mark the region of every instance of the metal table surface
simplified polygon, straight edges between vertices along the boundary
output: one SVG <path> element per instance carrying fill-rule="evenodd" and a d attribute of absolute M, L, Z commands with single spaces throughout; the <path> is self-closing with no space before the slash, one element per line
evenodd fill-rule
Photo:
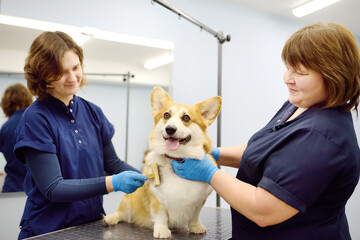
<path fill-rule="evenodd" d="M 132 224 L 121 222 L 114 226 L 108 227 L 104 226 L 103 222 L 101 220 L 93 222 L 68 228 L 34 237 L 27 239 L 34 239 L 39 240 L 43 239 L 60 240 L 89 240 L 94 239 L 99 240 L 103 239 L 105 240 L 122 239 L 127 240 L 150 239 L 154 239 L 152 229 L 143 228 Z M 185 239 L 196 240 L 228 240 L 231 236 L 231 219 L 230 210 L 218 208 L 204 207 L 201 212 L 200 217 L 202 222 L 207 229 L 207 234 L 192 234 L 181 232 L 172 231 L 172 237 L 169 239 L 181 240 Z"/>

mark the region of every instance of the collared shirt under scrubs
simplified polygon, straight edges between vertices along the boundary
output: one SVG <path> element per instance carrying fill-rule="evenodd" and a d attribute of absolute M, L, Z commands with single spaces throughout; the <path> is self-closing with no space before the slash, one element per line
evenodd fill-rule
<path fill-rule="evenodd" d="M 351 113 L 342 112 L 339 108 L 332 108 L 319 110 L 309 109 L 293 120 L 285 122 L 297 108 L 287 101 L 270 122 L 262 129 L 252 136 L 245 151 L 238 171 L 237 178 L 252 185 L 261 187 L 299 211 L 297 215 L 282 223 L 266 227 L 260 227 L 232 208 L 233 230 L 233 239 L 260 240 L 302 240 L 306 239 L 331 240 L 351 239 L 345 212 L 345 204 L 353 192 L 359 180 L 360 158 L 360 152 L 354 129 Z"/>
<path fill-rule="evenodd" d="M 59 160 L 62 176 L 65 179 L 80 179 L 97 178 L 102 177 L 103 190 L 102 194 L 106 194 L 103 152 L 103 146 L 111 141 L 114 134 L 114 127 L 107 119 L 99 107 L 79 97 L 75 96 L 68 106 L 59 100 L 49 95 L 46 101 L 42 101 L 36 100 L 24 113 L 17 131 L 17 143 L 14 148 L 16 155 L 19 159 L 23 160 L 22 148 L 26 147 L 45 152 L 56 154 Z M 102 204 L 103 199 L 102 195 L 69 202 L 53 202 L 46 199 L 37 186 L 29 171 L 28 170 L 25 181 L 24 189 L 28 197 L 20 226 L 28 226 L 36 235 L 56 230 L 67 227 L 101 219 L 104 212 Z"/>
<path fill-rule="evenodd" d="M 16 140 L 15 131 L 17 127 L 23 113 L 25 109 L 21 109 L 12 114 L 6 122 L 2 125 L 0 132 L 0 152 L 2 152 L 5 158 L 6 162 L 5 169 L 6 175 L 3 188 L 2 187 L 2 192 L 23 192 L 23 185 L 26 173 L 25 165 L 16 158 L 13 152 L 14 144 L 15 146 Z"/>

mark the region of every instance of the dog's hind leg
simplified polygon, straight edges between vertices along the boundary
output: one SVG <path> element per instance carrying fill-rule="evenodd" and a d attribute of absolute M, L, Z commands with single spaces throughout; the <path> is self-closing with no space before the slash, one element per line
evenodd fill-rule
<path fill-rule="evenodd" d="M 123 216 L 122 218 L 123 213 L 115 212 L 115 213 L 104 216 L 103 220 L 105 224 L 105 225 L 109 226 L 116 225 L 118 222 L 123 221 Z"/>
<path fill-rule="evenodd" d="M 127 213 L 126 204 L 127 206 L 126 201 L 124 198 L 123 200 L 120 204 L 116 212 L 115 213 L 104 216 L 103 221 L 105 225 L 110 226 L 115 225 L 119 222 L 123 221 L 127 221 L 126 220 Z"/>

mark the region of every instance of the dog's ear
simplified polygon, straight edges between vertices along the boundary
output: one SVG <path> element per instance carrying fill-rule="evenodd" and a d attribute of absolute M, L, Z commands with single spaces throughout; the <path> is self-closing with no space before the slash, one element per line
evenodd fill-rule
<path fill-rule="evenodd" d="M 211 125 L 218 115 L 220 111 L 222 102 L 222 100 L 220 96 L 216 96 L 207 99 L 201 102 L 196 104 L 196 106 L 200 111 L 201 114 L 204 119 L 207 126 Z"/>
<path fill-rule="evenodd" d="M 151 102 L 152 114 L 155 116 L 157 112 L 164 108 L 169 102 L 173 102 L 172 98 L 167 94 L 165 90 L 158 86 L 157 86 L 153 88 L 151 95 Z"/>

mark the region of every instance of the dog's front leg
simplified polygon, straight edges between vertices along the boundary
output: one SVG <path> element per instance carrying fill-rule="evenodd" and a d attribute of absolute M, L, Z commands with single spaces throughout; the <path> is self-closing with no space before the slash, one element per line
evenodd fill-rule
<path fill-rule="evenodd" d="M 188 224 L 189 228 L 189 232 L 191 233 L 198 234 L 205 234 L 207 230 L 205 226 L 202 223 L 199 217 L 202 206 L 199 206 L 195 211 L 193 216 L 191 219 Z"/>
<path fill-rule="evenodd" d="M 154 238 L 170 238 L 171 236 L 171 232 L 168 226 L 168 215 L 165 209 L 158 204 L 152 204 L 151 210 L 152 214 L 151 213 L 154 224 L 153 235 Z"/>

